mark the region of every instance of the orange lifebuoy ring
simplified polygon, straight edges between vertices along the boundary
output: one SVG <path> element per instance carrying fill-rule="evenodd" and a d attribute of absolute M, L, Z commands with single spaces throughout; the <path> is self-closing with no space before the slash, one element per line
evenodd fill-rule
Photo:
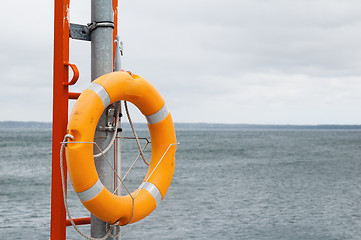
<path fill-rule="evenodd" d="M 73 144 L 68 144 L 66 148 L 66 159 L 70 180 L 83 205 L 93 214 L 104 221 L 109 223 L 122 225 L 139 221 L 150 214 L 165 196 L 171 182 L 174 171 L 174 166 L 176 147 L 176 137 L 172 118 L 165 105 L 165 101 L 159 93 L 149 82 L 137 75 L 131 75 L 126 72 L 114 72 L 102 76 L 91 83 L 90 87 L 83 91 L 74 106 L 68 124 L 67 132 L 73 136 Z M 105 108 L 110 104 L 121 100 L 125 100 L 133 103 L 146 117 L 151 138 L 151 155 L 150 166 L 141 186 L 129 196 L 118 196 L 113 194 L 105 188 L 99 179 L 94 163 L 93 152 L 93 141 L 97 123 Z"/>

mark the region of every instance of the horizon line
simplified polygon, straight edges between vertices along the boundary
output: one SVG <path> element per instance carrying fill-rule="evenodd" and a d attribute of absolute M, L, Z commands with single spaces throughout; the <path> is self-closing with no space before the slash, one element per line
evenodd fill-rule
<path fill-rule="evenodd" d="M 243 127 L 247 128 L 254 127 L 263 127 L 286 128 L 288 127 L 293 128 L 308 128 L 306 127 L 313 128 L 323 128 L 327 127 L 332 128 L 342 127 L 347 128 L 347 127 L 352 128 L 361 128 L 361 124 L 335 124 L 331 123 L 319 124 L 281 124 L 269 123 L 271 124 L 265 123 L 219 123 L 197 122 L 174 122 L 175 125 L 181 125 L 191 127 L 191 125 L 194 127 L 202 127 L 200 126 L 206 127 L 206 126 L 211 128 L 214 127 Z M 0 121 L 0 127 L 6 125 L 29 125 L 33 124 L 38 125 L 51 125 L 52 122 L 29 121 L 4 120 L 6 121 Z M 136 122 L 133 124 L 140 125 L 148 125 L 144 122 Z"/>

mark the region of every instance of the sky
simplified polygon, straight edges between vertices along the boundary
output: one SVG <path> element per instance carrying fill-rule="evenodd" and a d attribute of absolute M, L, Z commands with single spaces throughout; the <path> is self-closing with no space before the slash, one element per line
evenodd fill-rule
<path fill-rule="evenodd" d="M 335 0 L 172 0 L 119 0 L 119 34 L 124 46 L 123 68 L 144 77 L 154 85 L 163 96 L 175 122 L 198 123 L 298 124 L 361 124 L 361 112 L 359 108 L 361 101 L 361 0 Z M 0 54 L 1 87 L 0 92 L 0 121 L 52 121 L 53 33 L 53 1 L 47 0 L 4 1 L 0 10 L 1 31 Z M 82 92 L 90 83 L 90 43 L 70 39 L 70 62 L 78 66 L 80 73 L 79 83 L 69 90 Z M 90 22 L 90 0 L 73 0 L 70 6 L 70 22 L 84 25 Z M 135 113 L 135 121 L 143 118 Z"/>

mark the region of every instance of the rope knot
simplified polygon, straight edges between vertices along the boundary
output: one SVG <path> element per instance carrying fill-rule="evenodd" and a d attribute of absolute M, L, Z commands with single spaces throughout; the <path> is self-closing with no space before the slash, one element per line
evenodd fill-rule
<path fill-rule="evenodd" d="M 71 138 L 69 139 L 74 140 L 74 136 L 73 136 L 70 134 L 66 134 L 64 137 L 63 142 L 65 146 L 67 146 L 65 142 L 68 142 L 68 138 Z"/>

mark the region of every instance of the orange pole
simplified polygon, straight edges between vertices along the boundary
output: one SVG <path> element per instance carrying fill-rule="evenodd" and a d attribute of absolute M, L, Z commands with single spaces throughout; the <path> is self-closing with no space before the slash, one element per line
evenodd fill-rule
<path fill-rule="evenodd" d="M 114 61 L 115 57 L 116 45 L 115 40 L 118 33 L 118 0 L 113 0 L 112 4 L 113 4 L 113 13 L 114 18 L 113 20 L 114 24 L 113 37 L 113 69 L 114 67 Z"/>
<path fill-rule="evenodd" d="M 52 171 L 51 194 L 51 223 L 50 240 L 66 240 L 66 226 L 69 226 L 70 221 L 66 219 L 66 214 L 63 200 L 61 175 L 60 166 L 60 147 L 66 132 L 68 117 L 68 99 L 77 99 L 80 93 L 73 93 L 68 91 L 68 85 L 74 84 L 79 77 L 79 73 L 75 65 L 69 64 L 69 25 L 68 16 L 70 0 L 54 0 L 54 52 L 53 75 L 53 121 L 52 144 Z M 114 23 L 113 42 L 117 36 L 118 0 L 113 0 Z M 79 218 L 74 220 L 77 225 L 90 224 L 90 218 Z M 70 84 L 68 75 L 69 73 L 68 67 L 70 66 L 74 72 L 74 76 Z M 66 161 L 63 163 L 65 183 L 67 179 Z M 116 46 L 114 42 L 113 49 L 113 55 L 115 54 Z"/>
<path fill-rule="evenodd" d="M 51 226 L 50 239 L 55 240 L 64 240 L 66 237 L 66 216 L 63 200 L 60 165 L 60 143 L 66 133 L 67 122 L 68 118 L 68 85 L 62 84 L 68 82 L 68 66 L 64 63 L 68 63 L 69 59 L 69 25 L 68 18 L 69 0 L 54 0 L 54 55 L 53 78 L 53 122 L 52 145 L 52 172 L 51 195 Z M 66 165 L 64 162 L 65 178 L 66 181 Z"/>
<path fill-rule="evenodd" d="M 78 99 L 78 98 L 80 95 L 80 93 L 73 92 L 69 92 L 68 95 L 69 99 Z"/>

